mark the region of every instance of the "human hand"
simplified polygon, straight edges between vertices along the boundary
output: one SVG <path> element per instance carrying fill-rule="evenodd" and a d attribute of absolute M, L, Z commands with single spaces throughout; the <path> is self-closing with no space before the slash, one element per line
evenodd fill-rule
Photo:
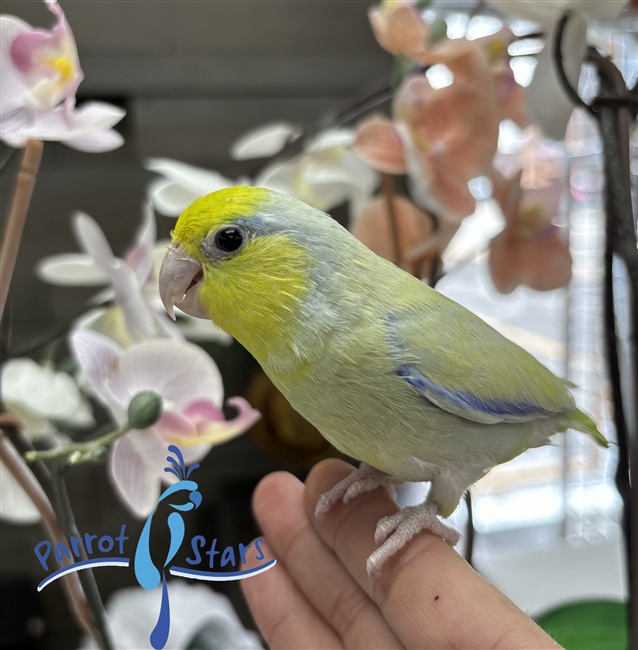
<path fill-rule="evenodd" d="M 347 463 L 331 459 L 318 464 L 309 474 L 305 486 L 290 474 L 278 472 L 265 477 L 256 488 L 253 498 L 254 513 L 264 534 L 268 552 L 277 558 L 277 565 L 271 570 L 242 581 L 243 591 L 259 628 L 271 648 L 431 648 L 556 649 L 560 647 L 506 597 L 477 573 L 445 541 L 429 532 L 418 533 L 398 554 L 387 561 L 379 578 L 371 578 L 366 571 L 366 559 L 375 550 L 374 533 L 378 520 L 396 511 L 397 507 L 384 490 L 378 489 L 357 497 L 347 504 L 336 504 L 322 519 L 315 519 L 314 512 L 318 498 L 353 470 Z"/>

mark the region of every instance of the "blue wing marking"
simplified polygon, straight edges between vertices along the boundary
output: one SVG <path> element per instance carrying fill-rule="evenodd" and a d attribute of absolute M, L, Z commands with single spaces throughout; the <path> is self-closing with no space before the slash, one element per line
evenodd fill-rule
<path fill-rule="evenodd" d="M 410 365 L 402 365 L 397 368 L 396 374 L 429 400 L 443 410 L 484 423 L 492 423 L 512 421 L 523 421 L 555 414 L 544 409 L 537 404 L 523 400 L 512 402 L 495 398 L 482 399 L 468 391 L 450 389 L 431 382 L 426 376 Z"/>

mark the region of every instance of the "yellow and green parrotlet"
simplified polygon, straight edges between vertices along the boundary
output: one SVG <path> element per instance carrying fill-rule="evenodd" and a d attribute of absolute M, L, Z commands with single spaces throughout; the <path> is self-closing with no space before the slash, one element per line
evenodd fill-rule
<path fill-rule="evenodd" d="M 362 466 L 320 499 L 317 509 L 319 515 L 340 499 L 348 500 L 359 493 L 399 481 L 429 481 L 432 485 L 425 502 L 379 521 L 375 537 L 380 546 L 368 559 L 368 572 L 377 575 L 383 562 L 421 529 L 430 529 L 454 544 L 459 534 L 438 519 L 453 513 L 466 489 L 494 466 L 510 460 L 527 449 L 547 444 L 551 435 L 571 427 L 587 434 L 604 447 L 608 443 L 588 416 L 578 410 L 564 382 L 517 345 L 508 340 L 472 313 L 373 253 L 327 215 L 293 198 L 260 187 L 230 187 L 197 200 L 179 216 L 160 276 L 160 293 L 170 315 L 174 304 L 189 314 L 210 319 L 246 347 L 297 411 L 318 428 L 335 447 L 362 462 Z"/>

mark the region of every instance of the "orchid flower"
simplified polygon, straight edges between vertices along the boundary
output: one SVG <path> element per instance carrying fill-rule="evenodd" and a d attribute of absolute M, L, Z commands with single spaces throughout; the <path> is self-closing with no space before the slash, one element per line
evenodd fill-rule
<path fill-rule="evenodd" d="M 557 180 L 542 188 L 521 188 L 521 173 L 507 181 L 497 172 L 493 172 L 494 187 L 493 194 L 503 213 L 506 221 L 505 229 L 491 241 L 489 248 L 489 267 L 495 287 L 500 293 L 511 293 L 520 283 L 540 291 L 547 291 L 566 285 L 571 279 L 572 260 L 568 245 L 561 238 L 558 228 L 552 221 L 558 214 L 559 203 L 565 189 L 565 184 Z"/>
<path fill-rule="evenodd" d="M 236 183 L 214 171 L 210 171 L 175 160 L 163 158 L 151 158 L 146 161 L 145 167 L 161 176 L 150 183 L 148 191 L 149 198 L 154 208 L 161 214 L 172 217 L 176 217 L 192 203 L 199 198 L 215 191 L 236 185 Z"/>
<path fill-rule="evenodd" d="M 85 253 L 56 255 L 44 259 L 35 267 L 38 277 L 48 283 L 60 286 L 95 286 L 110 284 L 110 288 L 98 294 L 94 300 L 97 304 L 114 299 L 115 306 L 108 308 L 96 308 L 83 317 L 77 326 L 88 327 L 107 335 L 124 347 L 128 347 L 136 340 L 158 336 L 181 338 L 187 336 L 195 340 L 212 340 L 228 346 L 233 338 L 208 321 L 203 321 L 179 312 L 180 317 L 177 327 L 167 319 L 159 294 L 157 277 L 169 241 L 156 243 L 156 224 L 151 205 L 146 204 L 142 224 L 136 235 L 133 246 L 126 253 L 123 260 L 115 257 L 102 231 L 96 222 L 86 214 L 78 213 L 73 217 L 73 225 L 76 236 Z"/>
<path fill-rule="evenodd" d="M 89 404 L 82 396 L 74 380 L 67 373 L 55 372 L 51 367 L 43 366 L 28 358 L 11 359 L 3 365 L 1 376 L 4 409 L 19 418 L 24 426 L 23 432 L 31 440 L 41 437 L 59 438 L 56 428 L 57 423 L 70 427 L 85 428 L 92 426 L 94 421 Z M 8 471 L 0 463 L 0 517 L 15 523 L 33 523 L 39 521 L 40 515 L 25 492 Z"/>
<path fill-rule="evenodd" d="M 80 66 L 74 37 L 62 10 L 56 0 L 44 0 L 47 7 L 57 19 L 50 31 L 32 27 L 20 19 L 6 15 L 0 16 L 0 84 L 2 88 L 0 95 L 0 139 L 12 147 L 23 147 L 29 139 L 62 141 L 69 146 L 87 152 L 109 151 L 122 145 L 123 137 L 111 128 L 122 119 L 125 113 L 122 109 L 100 102 L 90 102 L 75 110 L 75 94 L 83 76 Z"/>
<path fill-rule="evenodd" d="M 489 63 L 493 78 L 495 98 L 501 114 L 499 119 L 511 119 L 521 126 L 525 126 L 527 122 L 524 109 L 524 88 L 517 83 L 509 63 L 508 47 L 514 37 L 509 29 L 503 28 L 495 34 L 469 41 L 464 38 L 451 40 L 447 38 L 445 26 L 442 30 L 435 24 L 429 25 L 420 14 L 413 0 L 386 0 L 377 7 L 371 9 L 368 14 L 377 42 L 387 51 L 425 65 L 444 64 L 453 71 L 455 67 L 462 74 L 462 68 L 457 65 L 467 51 L 480 47 Z"/>
<path fill-rule="evenodd" d="M 258 633 L 244 628 L 229 599 L 224 595 L 213 590 L 202 584 L 194 584 L 184 580 L 173 578 L 166 584 L 170 601 L 170 631 L 165 647 L 177 650 L 184 650 L 190 647 L 203 647 L 193 640 L 207 628 L 213 631 L 212 635 L 225 647 L 244 650 L 263 650 Z M 149 632 L 157 622 L 157 593 L 137 586 L 120 589 L 110 596 L 106 606 L 107 617 L 115 646 L 120 650 L 137 650 L 149 648 Z M 98 646 L 93 638 L 86 637 L 78 650 L 99 650 Z"/>
<path fill-rule="evenodd" d="M 289 159 L 273 162 L 265 167 L 252 182 L 244 178 L 233 181 L 222 176 L 216 172 L 202 169 L 167 159 L 152 159 L 147 162 L 147 168 L 161 174 L 164 178 L 154 181 L 149 190 L 151 200 L 158 211 L 169 216 L 177 216 L 195 200 L 216 190 L 239 184 L 250 184 L 275 190 L 300 199 L 321 210 L 329 210 L 344 202 L 350 203 L 352 213 L 356 214 L 373 191 L 377 183 L 377 175 L 350 150 L 355 135 L 347 129 L 334 129 L 320 134 L 309 142 L 301 153 Z M 231 155 L 242 160 L 276 154 L 298 131 L 294 126 L 283 123 L 276 123 L 257 128 L 241 137 L 232 147 Z"/>
<path fill-rule="evenodd" d="M 188 464 L 201 460 L 212 447 L 236 437 L 251 427 L 261 417 L 243 398 L 235 397 L 226 401 L 239 412 L 234 419 L 226 421 L 222 412 L 223 386 L 221 376 L 213 360 L 200 348 L 187 342 L 165 339 L 143 341 L 125 351 L 109 338 L 89 330 L 79 330 L 71 334 L 70 344 L 85 379 L 92 392 L 110 411 L 114 422 L 119 425 L 126 424 L 128 403 L 141 391 L 153 391 L 161 397 L 164 409 L 160 420 L 149 429 L 132 431 L 115 442 L 109 460 L 109 472 L 117 493 L 132 512 L 141 517 L 147 516 L 153 508 L 160 493 L 162 479 L 169 481 L 174 477 L 164 472 L 166 454 L 169 444 L 178 444 Z"/>
<path fill-rule="evenodd" d="M 605 0 L 601 2 L 593 2 L 587 0 L 495 0 L 488 0 L 491 5 L 505 14 L 513 17 L 526 19 L 540 24 L 547 32 L 546 43 L 538 56 L 533 78 L 526 91 L 527 114 L 530 121 L 539 125 L 547 136 L 558 141 L 563 139 L 573 108 L 571 101 L 567 97 L 559 80 L 554 62 L 554 47 L 556 23 L 568 10 L 571 16 L 564 33 L 562 47 L 564 69 L 573 87 L 577 87 L 586 50 L 587 24 L 588 19 L 599 20 L 609 20 L 615 17 L 627 3 L 627 0 Z"/>
<path fill-rule="evenodd" d="M 455 80 L 450 86 L 434 89 L 424 75 L 412 75 L 404 80 L 395 99 L 393 109 L 394 122 L 378 117 L 371 118 L 360 125 L 355 142 L 355 149 L 362 158 L 381 171 L 394 174 L 407 173 L 411 182 L 411 190 L 417 203 L 445 219 L 457 222 L 475 211 L 475 201 L 468 187 L 468 181 L 485 173 L 495 153 L 498 139 L 498 111 L 494 102 L 492 79 L 486 60 L 477 48 L 468 48 L 454 62 Z"/>
<path fill-rule="evenodd" d="M 297 198 L 322 211 L 327 211 L 345 202 L 349 202 L 351 217 L 355 216 L 371 196 L 378 182 L 377 174 L 351 150 L 355 136 L 354 132 L 348 129 L 329 129 L 312 138 L 306 145 L 301 153 L 289 159 L 271 163 L 256 176 L 255 185 L 275 190 Z"/>
<path fill-rule="evenodd" d="M 413 0 L 391 1 L 386 0 L 379 5 L 370 9 L 368 15 L 375 37 L 381 47 L 390 53 L 411 59 L 424 51 L 430 34 L 430 28 L 419 13 Z"/>

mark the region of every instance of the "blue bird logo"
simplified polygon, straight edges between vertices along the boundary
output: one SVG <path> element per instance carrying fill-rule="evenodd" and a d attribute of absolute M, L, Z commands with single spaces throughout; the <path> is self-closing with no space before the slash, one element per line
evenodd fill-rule
<path fill-rule="evenodd" d="M 158 621 L 150 636 L 151 645 L 156 650 L 164 648 L 168 638 L 170 627 L 170 607 L 167 588 L 165 570 L 177 553 L 184 539 L 185 533 L 185 526 L 182 513 L 198 508 L 202 501 L 202 496 L 198 489 L 198 484 L 188 478 L 200 464 L 193 464 L 187 471 L 182 453 L 176 446 L 172 445 L 167 448 L 176 457 L 168 456 L 167 460 L 170 464 L 164 471 L 175 475 L 179 481 L 166 489 L 161 495 L 153 511 L 146 521 L 136 548 L 134 563 L 135 575 L 138 582 L 145 590 L 155 589 L 162 582 L 162 597 Z M 164 502 L 173 510 L 165 520 L 170 532 L 170 543 L 165 559 L 158 561 L 162 565 L 158 567 L 151 556 L 150 542 L 152 527 L 159 524 L 161 520 L 153 519 L 159 508 Z M 187 495 L 188 499 L 184 504 L 182 502 Z"/>

